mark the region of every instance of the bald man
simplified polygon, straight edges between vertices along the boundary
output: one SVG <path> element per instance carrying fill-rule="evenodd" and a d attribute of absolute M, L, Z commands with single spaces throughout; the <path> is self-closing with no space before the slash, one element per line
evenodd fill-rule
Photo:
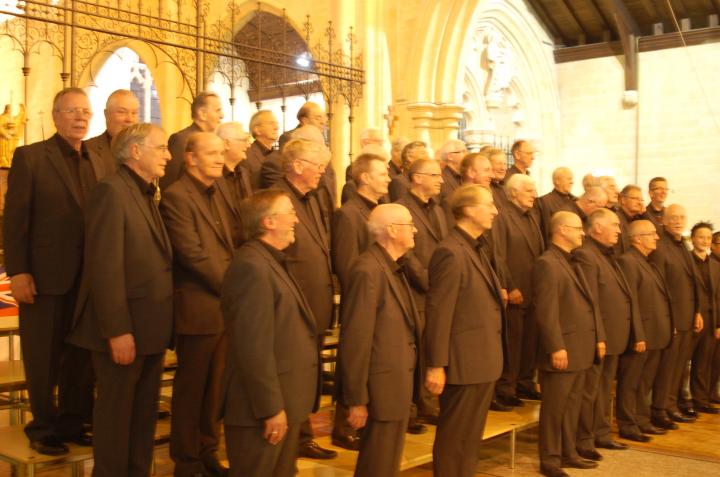
<path fill-rule="evenodd" d="M 440 199 L 441 202 L 449 198 L 453 191 L 460 186 L 462 182 L 462 176 L 460 172 L 460 164 L 463 158 L 467 153 L 465 142 L 455 139 L 444 142 L 439 151 L 441 164 L 444 164 L 443 171 L 443 186 Z"/>
<path fill-rule="evenodd" d="M 506 181 L 513 175 L 519 173 L 529 175 L 529 169 L 533 164 L 535 156 L 535 149 L 531 142 L 524 140 L 516 140 L 511 147 L 511 153 L 513 157 L 514 163 L 507 171 L 505 178 Z"/>
<path fill-rule="evenodd" d="M 603 176 L 599 178 L 600 182 L 600 187 L 606 192 L 607 196 L 607 203 L 606 207 L 612 210 L 616 210 L 619 200 L 619 190 L 615 178 L 611 176 Z"/>
<path fill-rule="evenodd" d="M 316 103 L 308 101 L 301 106 L 297 113 L 296 117 L 298 121 L 298 126 L 294 129 L 283 133 L 279 139 L 279 147 L 281 151 L 290 139 L 297 138 L 294 134 L 296 130 L 304 126 L 310 126 L 315 127 L 322 135 L 327 127 L 328 117 L 322 107 Z"/>
<path fill-rule="evenodd" d="M 413 141 L 406 144 L 403 148 L 400 156 L 401 160 L 401 173 L 394 175 L 391 168 L 391 182 L 389 188 L 389 192 L 390 200 L 394 202 L 407 194 L 411 184 L 407 176 L 407 172 L 411 164 L 416 160 L 426 158 L 430 158 L 427 146 L 423 141 Z"/>
<path fill-rule="evenodd" d="M 703 328 L 703 320 L 698 299 L 697 285 L 691 253 L 684 245 L 683 234 L 687 224 L 687 217 L 685 208 L 675 203 L 667 207 L 663 218 L 664 230 L 655 252 L 651 255 L 651 259 L 664 276 L 668 285 L 676 334 L 672 338 L 671 346 L 663 352 L 658 372 L 658 383 L 653 394 L 652 414 L 654 426 L 666 428 L 671 428 L 672 421 L 683 423 L 694 422 L 694 416 L 681 414 L 676 403 L 680 389 L 682 375 L 693 349 L 694 333 L 700 333 Z"/>
<path fill-rule="evenodd" d="M 505 152 L 500 149 L 494 148 L 489 148 L 484 152 L 488 157 L 492 168 L 493 176 L 491 183 L 491 190 L 493 194 L 493 200 L 500 213 L 507 202 L 507 197 L 504 190 L 505 180 L 505 176 L 507 172 L 507 157 Z"/>
<path fill-rule="evenodd" d="M 574 202 L 575 209 L 571 211 L 577 214 L 581 219 L 584 225 L 586 224 L 588 216 L 597 209 L 606 207 L 608 200 L 608 196 L 604 189 L 598 186 L 589 186 L 581 196 Z"/>
<path fill-rule="evenodd" d="M 106 123 L 106 130 L 101 134 L 85 141 L 85 144 L 88 150 L 94 153 L 104 161 L 107 165 L 108 170 L 116 170 L 116 163 L 111 153 L 110 146 L 112 140 L 121 130 L 130 125 L 135 124 L 139 121 L 139 115 L 140 105 L 138 100 L 132 91 L 125 89 L 118 89 L 109 95 L 106 104 L 104 112 Z"/>
<path fill-rule="evenodd" d="M 562 210 L 573 211 L 573 206 L 577 198 L 572 195 L 572 188 L 574 183 L 572 171 L 566 167 L 559 167 L 554 170 L 552 174 L 552 180 L 554 187 L 552 191 L 540 197 L 537 202 L 536 207 L 539 209 L 541 218 L 541 226 L 546 238 L 549 238 L 549 226 L 551 218 L 555 212 Z"/>
<path fill-rule="evenodd" d="M 405 433 L 409 417 L 417 366 L 417 348 L 422 325 L 408 284 L 398 262 L 414 245 L 415 228 L 411 214 L 405 207 L 397 204 L 384 204 L 374 208 L 368 220 L 368 227 L 375 241 L 355 262 L 344 297 L 338 358 L 342 385 L 342 398 L 349 411 L 348 422 L 356 429 L 363 428 L 355 473 L 357 477 L 399 476 Z"/>
<path fill-rule="evenodd" d="M 205 472 L 217 476 L 228 471 L 218 461 L 219 439 L 218 401 L 226 351 L 226 344 L 220 301 L 220 293 L 224 274 L 232 258 L 235 247 L 232 234 L 234 217 L 228 191 L 221 192 L 220 188 L 225 186 L 222 178 L 225 167 L 225 143 L 214 133 L 199 132 L 193 134 L 187 139 L 184 174 L 164 192 L 160 210 L 173 248 L 174 314 L 175 342 L 178 364 L 173 385 L 170 455 L 175 463 L 174 476 L 179 477 L 191 477 Z"/>
<path fill-rule="evenodd" d="M 619 194 L 619 206 L 616 211 L 620 221 L 621 233 L 620 238 L 615 246 L 616 254 L 620 255 L 629 249 L 630 245 L 629 234 L 629 226 L 631 222 L 641 217 L 644 210 L 642 191 L 640 187 L 631 184 L 625 186 Z"/>
<path fill-rule="evenodd" d="M 250 172 L 244 165 L 247 158 L 247 152 L 250 146 L 251 136 L 240 122 L 228 122 L 220 125 L 217 134 L 223 140 L 225 149 L 224 153 L 225 163 L 223 178 L 228 187 L 220 187 L 221 192 L 227 191 L 228 195 L 226 198 L 231 205 L 232 217 L 232 234 L 235 247 L 239 247 L 242 241 L 242 225 L 239 213 L 239 205 L 241 201 L 253 194 Z"/>
<path fill-rule="evenodd" d="M 537 261 L 533 272 L 535 313 L 540 339 L 538 362 L 543 398 L 540 413 L 539 438 L 540 472 L 549 477 L 563 477 L 568 475 L 560 467 L 572 467 L 584 469 L 597 467 L 597 463 L 579 456 L 576 447 L 576 435 L 586 372 L 595 359 L 602 360 L 605 352 L 605 334 L 597 304 L 582 271 L 573 261 L 571 252 L 581 246 L 585 235 L 581 220 L 576 214 L 560 210 L 551 219 L 551 244 L 548 249 Z"/>
<path fill-rule="evenodd" d="M 249 122 L 249 130 L 254 140 L 246 153 L 247 159 L 243 162 L 243 166 L 250 172 L 250 181 L 254 192 L 263 188 L 262 168 L 264 163 L 271 159 L 280 160 L 280 152 L 273 149 L 273 147 L 278 138 L 279 130 L 278 120 L 270 110 L 260 110 L 253 114 Z"/>

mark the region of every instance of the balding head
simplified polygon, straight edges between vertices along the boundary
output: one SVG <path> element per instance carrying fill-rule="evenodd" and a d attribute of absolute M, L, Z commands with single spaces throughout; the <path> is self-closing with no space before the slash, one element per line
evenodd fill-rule
<path fill-rule="evenodd" d="M 552 175 L 552 179 L 554 187 L 557 191 L 563 194 L 570 194 L 574 183 L 573 180 L 573 173 L 569 168 L 565 167 L 559 167 L 554 170 Z"/>
<path fill-rule="evenodd" d="M 655 225 L 650 220 L 637 220 L 630 223 L 629 228 L 629 235 L 632 246 L 636 248 L 641 253 L 646 256 L 656 249 L 657 243 L 659 239 Z"/>
<path fill-rule="evenodd" d="M 582 183 L 584 190 L 587 191 L 591 187 L 601 187 L 602 183 L 599 177 L 595 177 L 592 173 L 589 173 L 583 176 Z"/>
<path fill-rule="evenodd" d="M 417 231 L 414 226 L 411 214 L 407 208 L 398 204 L 382 204 L 375 207 L 368 218 L 368 229 L 377 242 L 386 249 L 393 259 L 397 259 L 409 250 L 414 247 L 414 236 Z"/>
<path fill-rule="evenodd" d="M 618 187 L 614 177 L 610 176 L 602 176 L 600 179 L 602 187 L 606 193 L 608 198 L 607 207 L 613 207 L 618 204 L 619 192 Z"/>
<path fill-rule="evenodd" d="M 242 161 L 246 159 L 246 152 L 250 145 L 250 135 L 245 129 L 242 123 L 236 122 L 228 122 L 220 124 L 218 128 L 217 135 L 223 140 L 225 147 L 225 158 L 227 168 L 232 171 Z"/>
<path fill-rule="evenodd" d="M 371 144 L 364 146 L 361 150 L 358 155 L 369 154 L 381 157 L 385 161 L 386 165 L 390 160 L 390 155 L 387 150 L 383 147 L 379 145 L 375 144 Z"/>
<path fill-rule="evenodd" d="M 384 145 L 384 141 L 382 133 L 379 129 L 375 128 L 365 128 L 360 133 L 360 141 L 361 149 L 370 145 L 375 145 L 381 147 Z"/>
<path fill-rule="evenodd" d="M 683 206 L 676 204 L 672 204 L 667 207 L 663 216 L 663 223 L 665 230 L 673 236 L 677 240 L 681 239 L 687 225 L 687 216 L 685 208 Z"/>
<path fill-rule="evenodd" d="M 311 102 L 306 102 L 299 110 L 297 114 L 297 118 L 301 125 L 308 125 L 316 128 L 321 131 L 323 131 L 327 124 L 328 118 L 325 112 L 317 103 Z"/>
<path fill-rule="evenodd" d="M 619 218 L 615 212 L 605 208 L 599 208 L 590 214 L 587 220 L 587 224 L 588 234 L 599 243 L 606 247 L 611 247 L 617 244 L 621 233 L 620 222 Z"/>
<path fill-rule="evenodd" d="M 581 209 L 586 216 L 590 215 L 595 209 L 607 207 L 607 195 L 602 187 L 592 186 L 587 188 L 585 193 L 576 201 L 576 205 Z"/>
<path fill-rule="evenodd" d="M 568 253 L 580 246 L 585 235 L 580 217 L 574 213 L 566 211 L 558 211 L 552 216 L 550 225 L 551 231 L 552 243 Z"/>
<path fill-rule="evenodd" d="M 292 132 L 292 139 L 303 139 L 314 142 L 320 144 L 325 145 L 324 137 L 321 130 L 316 127 L 309 125 L 305 125 L 297 128 Z"/>
<path fill-rule="evenodd" d="M 454 172 L 458 173 L 460 168 L 460 163 L 467 152 L 466 146 L 464 142 L 456 139 L 453 139 L 445 142 L 439 150 L 439 159 L 447 166 L 451 167 Z"/>

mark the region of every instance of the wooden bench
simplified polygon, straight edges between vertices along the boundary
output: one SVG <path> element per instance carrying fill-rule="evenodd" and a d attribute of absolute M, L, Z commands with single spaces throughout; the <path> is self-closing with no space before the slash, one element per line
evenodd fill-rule
<path fill-rule="evenodd" d="M 84 462 L 93 458 L 92 447 L 84 447 L 68 443 L 69 453 L 62 456 L 51 456 L 40 454 L 30 448 L 29 443 L 22 426 L 0 427 L 0 460 L 7 462 L 13 466 L 16 477 L 34 477 L 36 472 L 49 468 L 53 468 L 65 466 L 71 466 L 72 477 L 82 477 L 84 473 Z M 155 436 L 155 445 L 160 446 L 169 443 L 170 427 L 170 420 L 160 420 L 157 424 Z"/>

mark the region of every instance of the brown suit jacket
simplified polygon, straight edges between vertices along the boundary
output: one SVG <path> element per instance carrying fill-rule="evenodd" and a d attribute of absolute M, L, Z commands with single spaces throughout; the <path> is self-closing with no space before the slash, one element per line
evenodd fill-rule
<path fill-rule="evenodd" d="M 533 225 L 528 235 L 528 228 L 524 226 L 521 209 L 509 202 L 493 222 L 492 237 L 493 255 L 496 261 L 503 264 L 501 268 L 506 272 L 506 282 L 507 290 L 519 289 L 523 296 L 523 308 L 529 307 L 532 301 L 532 292 L 533 288 L 532 273 L 535 261 L 543 252 L 545 248 L 543 237 L 538 223 L 532 210 L 528 212 Z"/>
<path fill-rule="evenodd" d="M 287 193 L 297 213 L 299 221 L 295 228 L 295 242 L 285 250 L 288 258 L 288 269 L 299 284 L 317 321 L 319 330 L 325 330 L 330 326 L 332 319 L 333 295 L 332 272 L 329 245 L 329 240 L 322 222 L 322 215 L 316 198 L 311 192 L 309 200 L 313 214 L 308 214 L 305 207 L 287 181 L 283 179 L 276 183 L 275 187 Z"/>
<path fill-rule="evenodd" d="M 718 320 L 718 297 L 720 297 L 720 263 L 709 255 L 708 260 L 710 276 L 710 288 L 706 287 L 705 281 L 701 278 L 701 273 L 694 259 L 693 262 L 695 268 L 697 287 L 698 285 L 698 295 L 700 303 L 700 310 L 702 314 L 704 322 L 704 327 L 715 329 L 720 327 Z M 711 312 L 709 316 L 706 316 L 708 307 Z"/>
<path fill-rule="evenodd" d="M 636 313 L 637 307 L 634 302 L 635 298 L 621 270 L 613 265 L 603 253 L 598 243 L 588 236 L 582 246 L 574 250 L 573 254 L 582 270 L 590 289 L 598 304 L 606 336 L 606 355 L 619 355 L 626 351 L 632 331 L 633 342 L 645 340 L 640 316 Z"/>
<path fill-rule="evenodd" d="M 655 268 L 655 265 L 639 252 L 635 247 L 631 247 L 627 252 L 618 258 L 618 263 L 622 270 L 629 286 L 636 298 L 635 303 L 637 307 L 636 313 L 641 317 L 642 335 L 636 335 L 633 341 L 640 341 L 644 338 L 648 350 L 665 349 L 669 344 L 674 329 L 669 294 L 663 275 Z"/>
<path fill-rule="evenodd" d="M 695 313 L 700 311 L 699 306 L 696 280 L 694 266 L 692 262 L 691 252 L 685 248 L 684 244 L 677 244 L 668 232 L 662 231 L 661 238 L 658 242 L 656 250 L 649 256 L 663 275 L 668 286 L 675 328 L 679 331 L 687 331 L 693 328 Z"/>
<path fill-rule="evenodd" d="M 552 367 L 550 354 L 563 348 L 568 352 L 568 368 L 564 371 L 583 371 L 592 365 L 596 351 L 596 343 L 605 341 L 605 334 L 599 309 L 580 268 L 575 264 L 569 263 L 564 254 L 558 247 L 551 245 L 548 249 L 537 261 L 533 272 L 535 317 L 538 325 L 540 344 L 538 352 L 538 365 L 542 370 L 562 372 Z"/>
<path fill-rule="evenodd" d="M 169 238 L 162 223 L 158 226 L 146 204 L 147 197 L 142 194 L 127 168 L 123 166 L 96 186 L 88 204 L 86 234 L 93 239 L 87 241 L 85 248 L 83 279 L 80 289 L 73 328 L 68 339 L 72 344 L 95 351 L 108 352 L 108 338 L 130 333 L 134 336 L 137 355 L 161 354 L 171 344 L 173 311 L 172 250 Z"/>
<path fill-rule="evenodd" d="M 630 218 L 623 210 L 620 206 L 616 211 L 615 211 L 619 219 L 620 223 L 620 227 L 621 233 L 618 241 L 614 248 L 618 256 L 623 254 L 629 250 L 631 246 L 631 242 L 629 232 L 630 223 L 636 219 Z"/>
<path fill-rule="evenodd" d="M 302 423 L 318 407 L 320 384 L 318 334 L 314 318 L 300 287 L 287 271 L 258 240 L 250 240 L 238 249 L 224 279 L 222 290 L 222 308 L 228 345 L 228 351 L 221 395 L 221 414 L 226 425 L 239 426 L 264 426 L 263 421 L 284 409 L 290 424 Z"/>
<path fill-rule="evenodd" d="M 250 180 L 253 191 L 256 191 L 264 188 L 261 171 L 265 161 L 271 157 L 282 157 L 278 151 L 268 151 L 261 145 L 259 141 L 255 140 L 248 149 L 246 153 L 246 159 L 240 164 L 250 172 Z"/>
<path fill-rule="evenodd" d="M 428 367 L 446 367 L 447 383 L 460 385 L 493 382 L 500 377 L 503 367 L 503 347 L 502 328 L 504 308 L 500 295 L 501 286 L 486 257 L 482 257 L 469 243 L 459 230 L 453 229 L 445 239 L 437 246 L 429 265 L 430 286 L 426 301 L 426 324 L 425 343 L 426 363 Z"/>
<path fill-rule="evenodd" d="M 70 171 L 54 137 L 16 149 L 8 177 L 8 188 L 6 193 L 3 226 L 5 254 L 5 265 L 9 276 L 24 273 L 32 273 L 38 294 L 59 295 L 67 293 L 76 283 L 81 270 L 85 229 L 84 222 L 84 213 L 75 189 Z M 88 150 L 90 161 L 98 181 L 113 172 L 100 157 Z"/>
<path fill-rule="evenodd" d="M 357 257 L 375 241 L 370 234 L 367 226 L 370 210 L 366 203 L 356 194 L 341 207 L 335 211 L 332 241 L 332 265 L 343 289 L 349 284 L 350 271 Z"/>
<path fill-rule="evenodd" d="M 90 152 L 101 158 L 104 163 L 108 175 L 117 169 L 117 162 L 111 152 L 111 138 L 106 129 L 106 131 L 99 135 L 84 141 L 84 143 L 88 150 Z"/>
<path fill-rule="evenodd" d="M 535 207 L 539 211 L 540 219 L 540 225 L 546 240 L 549 241 L 550 237 L 550 221 L 554 213 L 561 211 L 567 211 L 574 212 L 574 202 L 578 199 L 571 194 L 562 194 L 554 188 L 552 191 L 538 198 Z"/>
<path fill-rule="evenodd" d="M 491 182 L 490 189 L 492 193 L 494 204 L 500 213 L 507 205 L 509 201 L 505 192 L 504 187 L 504 180 L 500 181 L 492 180 Z"/>
<path fill-rule="evenodd" d="M 158 181 L 162 192 L 174 182 L 179 179 L 185 167 L 184 162 L 184 158 L 185 148 L 188 138 L 194 133 L 203 131 L 194 121 L 191 125 L 171 135 L 168 140 L 168 147 L 171 155 L 171 159 L 166 166 L 165 171 L 165 175 Z"/>
<path fill-rule="evenodd" d="M 200 335 L 221 333 L 223 329 L 223 321 L 220 306 L 220 294 L 223 277 L 232 258 L 234 249 L 231 231 L 232 206 L 218 190 L 215 194 L 221 218 L 221 224 L 216 224 L 206 200 L 201 194 L 190 176 L 186 172 L 164 192 L 160 206 L 160 210 L 172 244 L 174 261 L 173 273 L 174 283 L 174 317 L 175 333 L 180 334 Z"/>
<path fill-rule="evenodd" d="M 392 177 L 389 186 L 389 196 L 391 201 L 394 202 L 402 198 L 408 193 L 411 183 L 409 179 L 405 173 L 400 173 Z"/>
<path fill-rule="evenodd" d="M 396 277 L 390 268 L 385 253 L 379 244 L 375 243 L 357 259 L 353 268 L 345 297 L 339 346 L 339 362 L 344 402 L 347 406 L 368 405 L 372 419 L 383 421 L 401 420 L 408 415 L 413 396 L 417 355 L 419 317 L 409 290 L 405 292 L 399 289 Z"/>

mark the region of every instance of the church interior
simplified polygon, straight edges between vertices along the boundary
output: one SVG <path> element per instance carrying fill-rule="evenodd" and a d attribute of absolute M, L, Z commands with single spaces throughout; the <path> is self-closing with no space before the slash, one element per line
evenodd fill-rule
<path fill-rule="evenodd" d="M 532 172 L 541 195 L 553 190 L 551 174 L 557 167 L 568 167 L 576 177 L 573 193 L 582 193 L 581 176 L 614 176 L 619 184 L 637 184 L 644 188 L 653 176 L 667 177 L 671 186 L 669 202 L 686 206 L 689 224 L 704 220 L 720 226 L 720 200 L 712 199 L 720 169 L 720 0 L 323 0 L 312 2 L 292 0 L 0 0 L 0 105 L 5 108 L 0 120 L 0 191 L 5 192 L 14 148 L 49 138 L 54 132 L 51 107 L 54 94 L 66 86 L 84 88 L 95 111 L 88 137 L 100 135 L 105 127 L 102 111 L 109 93 L 121 88 L 132 90 L 140 101 L 140 121 L 154 123 L 170 134 L 189 125 L 192 99 L 201 91 L 212 91 L 222 99 L 224 120 L 248 124 L 255 111 L 269 108 L 279 120 L 281 133 L 297 127 L 296 112 L 308 100 L 322 105 L 328 117 L 326 136 L 341 193 L 346 169 L 360 149 L 360 132 L 369 127 L 382 131 L 386 144 L 399 137 L 422 141 L 434 152 L 450 139 L 461 139 L 472 152 L 488 144 L 504 151 L 511 161 L 511 146 L 518 138 L 532 142 L 537 153 Z M 92 470 L 91 455 L 73 451 L 65 461 L 16 465 L 28 450 L 20 426 L 26 418 L 17 311 L 12 305 L 7 276 L 3 273 L 0 315 L 0 476 L 79 476 Z M 593 470 L 569 469 L 570 476 L 673 476 L 720 475 L 720 415 L 703 415 L 697 422 L 647 443 L 631 443 L 628 450 L 604 453 L 603 466 Z M 483 442 L 478 444 L 480 459 L 475 475 L 512 476 L 538 475 L 537 430 L 539 403 L 531 403 L 510 413 L 490 412 Z M 427 434 L 407 436 L 401 476 L 432 476 L 433 427 Z M 339 449 L 339 457 L 330 461 L 298 460 L 299 477 L 338 477 L 352 475 L 356 453 Z M 156 433 L 154 476 L 173 476 L 173 463 L 168 454 L 169 421 L 161 416 Z M 312 418 L 313 429 L 320 445 L 329 446 L 333 404 L 329 394 L 323 394 L 321 411 Z M 167 415 L 173 370 L 171 357 L 165 368 L 160 408 Z M 326 347 L 326 370 L 332 373 L 334 349 Z"/>

